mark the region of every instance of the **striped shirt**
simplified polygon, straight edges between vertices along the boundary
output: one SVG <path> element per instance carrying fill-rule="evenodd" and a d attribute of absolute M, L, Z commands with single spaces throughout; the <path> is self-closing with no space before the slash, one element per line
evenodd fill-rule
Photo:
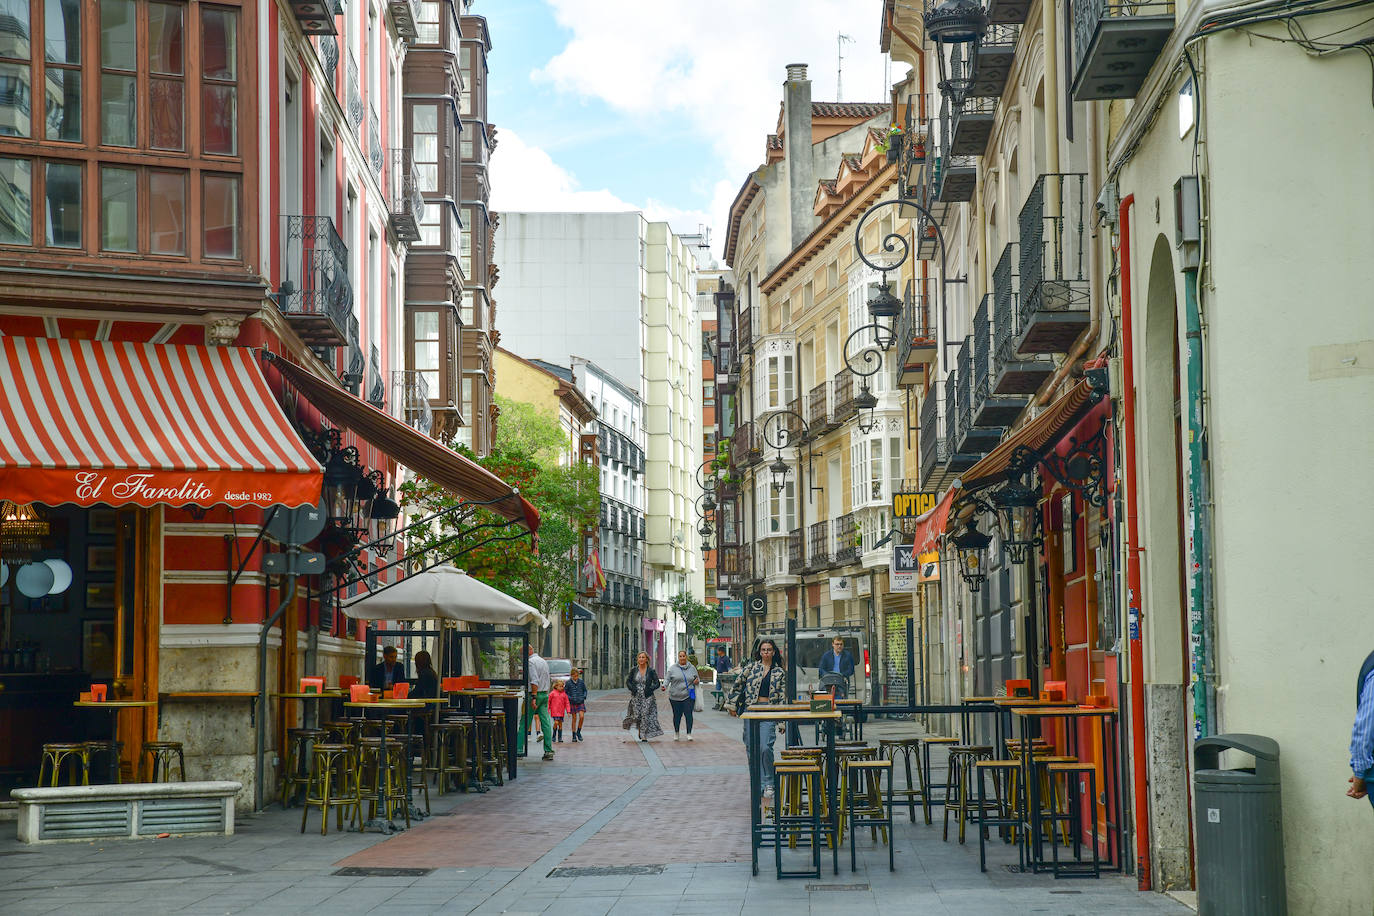
<path fill-rule="evenodd" d="M 1374 768 L 1374 671 L 1366 676 L 1360 691 L 1356 717 L 1352 733 L 1350 765 L 1354 775 L 1362 778 Z"/>

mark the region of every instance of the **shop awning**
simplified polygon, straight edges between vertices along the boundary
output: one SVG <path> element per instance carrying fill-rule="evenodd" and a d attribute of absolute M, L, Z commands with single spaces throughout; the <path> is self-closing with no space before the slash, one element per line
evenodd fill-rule
<path fill-rule="evenodd" d="M 331 382 L 320 379 L 300 366 L 269 352 L 264 355 L 306 399 L 332 421 L 354 433 L 407 468 L 465 500 L 489 504 L 493 511 L 512 521 L 520 522 L 533 534 L 539 526 L 539 512 L 502 479 L 471 460 L 354 396 Z"/>
<path fill-rule="evenodd" d="M 321 493 L 321 467 L 302 443 L 271 394 L 250 349 L 63 339 L 0 337 L 0 497 L 50 505 L 165 505 L 297 506 L 318 504 Z"/>
<path fill-rule="evenodd" d="M 954 497 L 958 492 L 957 488 L 951 487 L 946 490 L 941 499 L 934 508 L 917 517 L 913 542 L 913 549 L 916 557 L 937 549 L 939 537 L 943 534 Z"/>
<path fill-rule="evenodd" d="M 577 620 L 592 621 L 596 620 L 596 614 L 591 610 L 578 602 L 574 601 L 570 603 L 570 612 L 573 620 Z"/>
<path fill-rule="evenodd" d="M 538 610 L 480 581 L 453 566 L 441 565 L 406 577 L 378 591 L 345 602 L 340 606 L 347 617 L 365 620 L 409 620 L 446 619 L 471 623 L 523 626 L 533 623 L 546 628 L 550 622 Z"/>
<path fill-rule="evenodd" d="M 967 491 L 980 489 L 1000 483 L 1010 475 L 1009 463 L 1014 451 L 1022 445 L 1037 451 L 1041 450 L 1069 427 L 1100 400 L 1101 396 L 1086 378 L 1081 380 L 1049 405 L 1046 410 L 1006 438 L 992 451 L 961 476 L 960 488 Z"/>

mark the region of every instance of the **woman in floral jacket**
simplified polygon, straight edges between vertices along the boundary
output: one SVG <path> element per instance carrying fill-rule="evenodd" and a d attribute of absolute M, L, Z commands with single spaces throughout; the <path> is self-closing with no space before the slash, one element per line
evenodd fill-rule
<path fill-rule="evenodd" d="M 756 703 L 787 703 L 786 674 L 781 653 L 773 639 L 763 639 L 755 650 L 754 659 L 746 666 L 736 680 L 730 707 L 732 717 L 740 714 Z M 777 730 L 771 723 L 762 727 L 761 779 L 765 798 L 774 795 L 774 746 Z M 752 723 L 744 723 L 744 740 L 748 748 Z"/>

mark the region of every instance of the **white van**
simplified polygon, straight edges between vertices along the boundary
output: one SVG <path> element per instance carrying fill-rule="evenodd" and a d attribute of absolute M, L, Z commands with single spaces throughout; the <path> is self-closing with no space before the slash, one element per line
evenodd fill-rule
<path fill-rule="evenodd" d="M 827 628 L 797 628 L 795 640 L 795 659 L 788 655 L 785 632 L 763 633 L 755 638 L 750 657 L 756 655 L 758 643 L 765 638 L 774 640 L 782 651 L 786 665 L 796 668 L 796 684 L 798 699 L 806 698 L 813 691 L 821 689 L 819 667 L 822 656 L 832 648 L 832 640 L 838 635 L 855 661 L 855 671 L 848 686 L 848 697 L 868 703 L 871 663 L 864 628 L 855 626 L 842 626 Z"/>

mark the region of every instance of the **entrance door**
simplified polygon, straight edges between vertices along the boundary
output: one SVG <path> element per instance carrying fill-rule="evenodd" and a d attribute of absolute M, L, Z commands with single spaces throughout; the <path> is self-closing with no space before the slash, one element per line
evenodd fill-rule
<path fill-rule="evenodd" d="M 160 609 L 158 586 L 160 582 L 159 551 L 161 509 L 124 508 L 117 512 L 115 588 L 115 659 L 112 692 L 116 698 L 124 700 L 145 700 L 158 698 L 157 674 Z M 157 738 L 157 712 L 155 707 L 126 709 L 119 713 L 118 733 L 123 744 L 121 779 L 131 780 L 136 774 L 142 742 Z"/>

